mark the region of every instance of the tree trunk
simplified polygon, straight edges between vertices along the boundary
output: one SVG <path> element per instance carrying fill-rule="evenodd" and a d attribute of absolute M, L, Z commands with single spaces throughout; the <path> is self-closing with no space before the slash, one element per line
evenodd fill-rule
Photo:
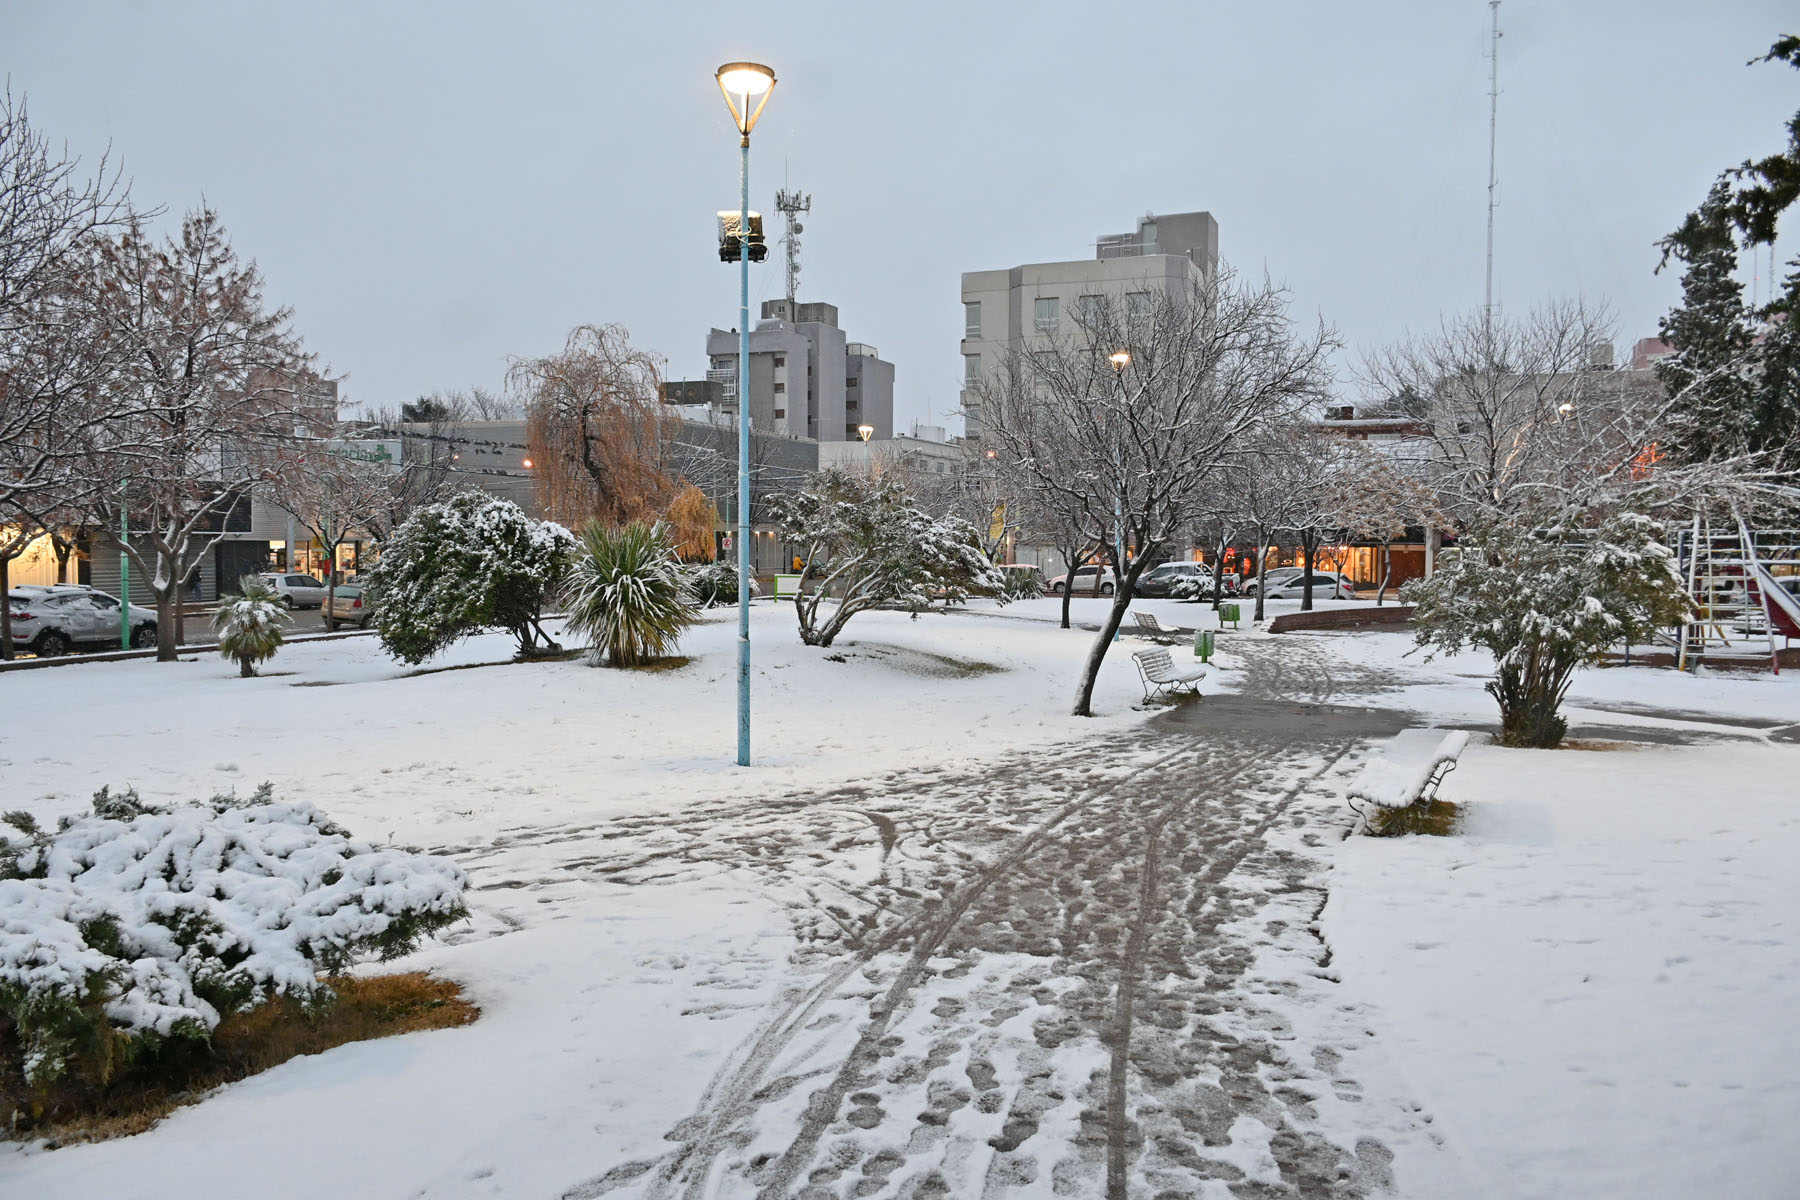
<path fill-rule="evenodd" d="M 1224 553 L 1227 545 L 1222 542 L 1216 547 L 1213 577 L 1213 593 L 1212 608 L 1214 612 L 1218 612 L 1222 604 L 1222 585 L 1224 570 Z"/>
<path fill-rule="evenodd" d="M 249 678 L 256 676 L 256 669 L 253 661 L 249 656 L 239 657 L 240 675 L 241 678 Z"/>
<path fill-rule="evenodd" d="M 1309 530 L 1301 533 L 1301 541 L 1303 581 L 1303 596 L 1302 611 L 1312 611 L 1314 607 L 1312 578 L 1317 535 Z"/>
<path fill-rule="evenodd" d="M 178 660 L 180 633 L 178 628 L 179 594 L 179 583 L 173 583 L 162 589 L 153 589 L 157 611 L 157 662 L 173 662 Z"/>
<path fill-rule="evenodd" d="M 1378 607 L 1383 605 L 1386 591 L 1391 577 L 1391 539 L 1383 542 L 1383 573 L 1378 587 L 1377 602 Z"/>
<path fill-rule="evenodd" d="M 1100 667 L 1129 606 L 1136 579 L 1159 546 L 1154 546 L 1139 555 L 1131 572 L 1117 579 L 1113 600 L 1107 620 L 1090 648 L 1078 688 L 1072 715 L 1091 716 L 1091 698 Z"/>
<path fill-rule="evenodd" d="M 0 661 L 9 661 L 14 657 L 10 611 L 10 557 L 0 556 Z"/>
<path fill-rule="evenodd" d="M 1501 712 L 1501 745 L 1520 748 L 1554 748 L 1560 745 L 1567 731 L 1567 721 L 1558 714 L 1560 699 L 1555 688 L 1532 682 L 1526 674 L 1516 667 L 1504 667 L 1485 687 L 1498 701 Z"/>
<path fill-rule="evenodd" d="M 1266 543 L 1259 543 L 1258 552 L 1257 577 L 1257 588 L 1255 608 L 1253 616 L 1253 623 L 1261 623 L 1265 618 L 1266 564 L 1267 550 Z"/>

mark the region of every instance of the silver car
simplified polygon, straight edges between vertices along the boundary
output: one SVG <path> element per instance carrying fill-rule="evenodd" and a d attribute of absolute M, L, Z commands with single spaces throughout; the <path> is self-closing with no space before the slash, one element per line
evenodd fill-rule
<path fill-rule="evenodd" d="M 79 585 L 56 585 L 48 587 L 22 586 L 8 594 L 13 650 L 27 651 L 44 658 L 61 656 L 79 647 L 116 647 L 120 645 L 121 603 L 116 597 Z M 130 608 L 130 646 L 140 649 L 154 645 L 157 637 L 156 611 L 133 604 Z"/>
<path fill-rule="evenodd" d="M 361 630 L 369 627 L 370 613 L 364 588 L 360 584 L 337 584 L 324 607 L 322 615 L 325 628 L 329 631 L 334 631 L 342 625 L 353 625 Z"/>
<path fill-rule="evenodd" d="M 322 608 L 326 597 L 326 584 L 318 579 L 309 575 L 293 573 L 265 573 L 260 576 L 272 589 L 281 603 L 290 610 L 301 608 Z"/>

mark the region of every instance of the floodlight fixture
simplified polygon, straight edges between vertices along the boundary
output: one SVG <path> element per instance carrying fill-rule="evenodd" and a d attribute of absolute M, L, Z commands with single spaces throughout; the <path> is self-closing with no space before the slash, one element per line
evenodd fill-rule
<path fill-rule="evenodd" d="M 868 424 L 861 424 L 856 427 L 858 435 L 865 444 L 870 441 L 875 431 L 875 427 Z"/>

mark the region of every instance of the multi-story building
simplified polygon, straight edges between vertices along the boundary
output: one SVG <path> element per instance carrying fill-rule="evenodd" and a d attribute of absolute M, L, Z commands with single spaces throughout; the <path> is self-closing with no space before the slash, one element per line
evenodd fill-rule
<path fill-rule="evenodd" d="M 859 426 L 872 426 L 876 440 L 892 437 L 894 365 L 881 359 L 874 346 L 848 341 L 838 324 L 838 308 L 827 303 L 795 303 L 784 298 L 764 302 L 759 322 L 751 332 L 746 406 L 754 429 L 826 443 L 860 439 Z M 723 408 L 737 410 L 738 331 L 714 329 L 708 334 L 709 380 L 719 384 Z M 665 386 L 669 399 L 693 393 L 694 383 L 675 382 Z"/>
<path fill-rule="evenodd" d="M 1104 300 L 1129 315 L 1135 306 L 1148 306 L 1156 294 L 1183 294 L 1217 270 L 1219 225 L 1207 211 L 1140 218 L 1135 233 L 1100 236 L 1093 259 L 1027 264 L 1008 269 L 966 272 L 960 277 L 965 327 L 961 345 L 964 359 L 963 409 L 967 436 L 980 437 L 982 416 L 973 390 L 981 379 L 1012 355 L 1028 352 L 1076 328 L 1084 311 Z"/>

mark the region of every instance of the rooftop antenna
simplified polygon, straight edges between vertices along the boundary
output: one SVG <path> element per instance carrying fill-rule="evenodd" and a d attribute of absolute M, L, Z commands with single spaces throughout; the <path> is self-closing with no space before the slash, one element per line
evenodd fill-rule
<path fill-rule="evenodd" d="M 799 214 L 810 212 L 811 196 L 784 187 L 777 192 L 776 207 L 782 213 L 786 223 L 786 231 L 782 239 L 785 248 L 786 264 L 786 296 L 792 313 L 797 302 L 797 289 L 800 270 L 800 234 L 804 232 L 804 226 L 798 219 Z"/>
<path fill-rule="evenodd" d="M 1494 230 L 1497 186 L 1496 157 L 1497 103 L 1499 93 L 1498 82 L 1498 43 L 1502 34 L 1497 21 L 1501 0 L 1489 0 L 1491 12 L 1490 67 L 1490 133 L 1487 220 L 1486 277 L 1484 307 L 1484 325 L 1491 339 L 1493 304 Z"/>

